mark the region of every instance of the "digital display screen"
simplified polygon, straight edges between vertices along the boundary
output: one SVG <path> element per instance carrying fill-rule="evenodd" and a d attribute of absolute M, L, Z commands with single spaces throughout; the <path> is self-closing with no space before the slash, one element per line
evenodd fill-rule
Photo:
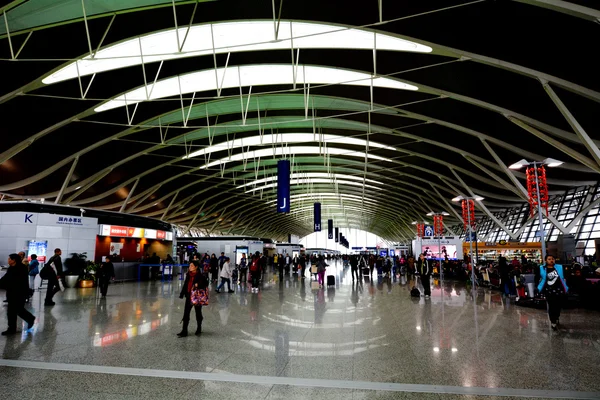
<path fill-rule="evenodd" d="M 457 259 L 457 250 L 456 245 L 448 245 L 442 244 L 441 249 L 441 258 Z M 422 248 L 422 252 L 426 254 L 426 258 L 431 258 L 440 259 L 440 252 L 439 245 L 435 244 L 436 245 L 424 245 Z"/>

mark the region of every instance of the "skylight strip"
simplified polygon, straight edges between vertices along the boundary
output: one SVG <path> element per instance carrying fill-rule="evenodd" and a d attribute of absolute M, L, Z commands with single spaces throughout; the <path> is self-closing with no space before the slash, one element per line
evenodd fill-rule
<path fill-rule="evenodd" d="M 154 100 L 179 95 L 217 90 L 215 75 L 215 69 L 210 69 L 164 79 L 153 85 L 151 96 L 147 99 L 145 86 L 141 86 L 104 103 L 95 109 L 96 113 L 127 105 L 130 106 L 148 100 Z M 342 84 L 356 86 L 375 87 L 416 91 L 417 87 L 392 78 L 380 77 L 373 78 L 372 74 L 352 70 L 328 67 L 305 65 L 299 65 L 297 70 L 296 81 L 311 84 Z M 225 68 L 217 68 L 217 74 L 221 89 L 269 85 L 292 85 L 294 81 L 290 66 L 286 64 L 260 64 L 229 67 L 229 73 L 225 75 Z"/>
<path fill-rule="evenodd" d="M 316 184 L 323 183 L 332 184 L 337 183 L 341 185 L 348 185 L 353 186 L 364 187 L 378 190 L 382 190 L 384 189 L 376 186 L 363 184 L 359 182 L 339 180 L 328 179 L 312 178 L 307 179 L 293 179 L 289 181 L 291 186 L 295 185 L 310 184 Z M 273 183 L 258 187 L 245 191 L 245 193 L 251 193 L 260 190 L 276 187 L 277 183 Z"/>
<path fill-rule="evenodd" d="M 330 147 L 324 148 L 304 146 L 291 146 L 284 148 L 281 147 L 255 150 L 236 154 L 230 157 L 226 157 L 210 162 L 199 167 L 200 169 L 204 169 L 219 165 L 220 166 L 233 161 L 241 161 L 247 159 L 269 158 L 279 156 L 289 156 L 292 154 L 298 155 L 299 154 L 321 154 L 336 155 L 363 158 L 366 156 L 364 152 L 349 151 L 345 149 Z M 368 154 L 369 159 L 391 162 L 393 160 L 372 154 Z"/>
<path fill-rule="evenodd" d="M 295 173 L 290 176 L 291 179 L 321 178 L 344 179 L 363 181 L 363 177 L 356 176 L 343 174 L 316 173 Z M 261 184 L 273 181 L 278 178 L 275 176 L 259 179 L 236 187 L 236 189 L 240 189 L 249 186 Z M 384 183 L 370 179 L 366 179 L 366 181 L 375 184 L 384 185 Z"/>
<path fill-rule="evenodd" d="M 344 49 L 398 51 L 430 53 L 433 48 L 383 33 L 377 33 L 364 29 L 347 28 L 328 24 L 282 20 L 277 41 L 273 41 L 273 24 L 271 20 L 256 20 L 252 21 L 236 21 L 194 25 L 190 27 L 184 47 L 180 53 L 177 44 L 177 35 L 184 37 L 188 28 L 170 29 L 128 39 L 122 42 L 110 45 L 98 51 L 93 58 L 89 55 L 70 63 L 42 80 L 45 85 L 89 75 L 142 64 L 142 55 L 144 64 L 175 59 L 212 55 L 214 38 L 214 53 L 221 54 L 232 52 L 280 50 L 287 50 L 291 48 L 290 32 L 293 37 L 293 49 Z"/>
<path fill-rule="evenodd" d="M 315 135 L 311 133 L 287 133 L 283 134 L 266 134 L 261 137 L 260 135 L 222 142 L 191 153 L 181 158 L 186 159 L 200 156 L 204 156 L 215 152 L 229 150 L 237 148 L 252 146 L 271 146 L 274 144 L 279 145 L 289 143 L 298 143 L 315 142 Z M 325 134 L 319 136 L 322 142 L 330 143 L 356 145 L 365 147 L 367 143 L 366 140 L 336 135 Z M 390 150 L 397 150 L 393 147 L 379 143 L 369 141 L 369 147 L 380 148 Z"/>

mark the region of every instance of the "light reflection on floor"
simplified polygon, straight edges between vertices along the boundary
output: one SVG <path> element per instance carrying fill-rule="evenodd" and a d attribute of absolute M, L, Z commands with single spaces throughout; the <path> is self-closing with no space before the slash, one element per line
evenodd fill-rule
<path fill-rule="evenodd" d="M 178 370 L 224 372 L 239 374 L 463 386 L 554 389 L 600 390 L 594 367 L 600 364 L 600 317 L 598 313 L 581 310 L 565 310 L 561 320 L 564 327 L 560 332 L 551 332 L 544 310 L 519 308 L 497 292 L 481 289 L 475 295 L 461 283 L 435 280 L 431 299 L 412 299 L 408 294 L 415 282 L 404 277 L 377 278 L 353 282 L 348 271 L 335 265 L 336 287 L 311 290 L 310 281 L 287 276 L 282 281 L 268 275 L 260 294 L 252 294 L 247 287 L 237 287 L 234 294 L 211 292 L 210 305 L 203 310 L 205 318 L 202 337 L 177 338 L 184 302 L 178 298 L 181 281 L 131 283 L 111 285 L 107 299 L 100 299 L 94 290 L 69 290 L 57 296 L 55 308 L 44 308 L 42 297 L 37 292 L 30 307 L 38 319 L 33 330 L 11 338 L 0 338 L 4 358 L 64 363 Z M 521 371 L 536 370 L 535 379 Z M 5 321 L 6 307 L 0 310 L 0 320 Z M 196 331 L 194 315 L 189 330 Z"/>

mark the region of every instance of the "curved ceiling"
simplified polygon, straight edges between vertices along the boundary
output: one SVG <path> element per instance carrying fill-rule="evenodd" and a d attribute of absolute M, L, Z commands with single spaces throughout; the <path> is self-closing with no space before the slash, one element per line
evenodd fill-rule
<path fill-rule="evenodd" d="M 566 2 L 514 1 L 374 3 L 355 8 L 315 2 L 254 4 L 223 2 L 122 2 L 113 9 L 103 9 L 94 1 L 83 1 L 81 11 L 70 1 L 53 2 L 53 11 L 43 15 L 45 0 L 32 0 L 5 5 L 7 28 L 1 24 L 0 60 L 9 77 L 0 94 L 0 110 L 12 124 L 0 148 L 0 192 L 4 199 L 38 199 L 155 217 L 203 234 L 248 234 L 285 239 L 289 233 L 303 236 L 311 232 L 313 201 L 323 203 L 323 218 L 334 218 L 336 226 L 363 228 L 389 240 L 404 241 L 413 236 L 411 222 L 431 211 L 449 211 L 448 226 L 460 218 L 458 207 L 449 200 L 457 195 L 483 195 L 478 213 L 489 213 L 527 201 L 523 174 L 505 167 L 520 159 L 540 160 L 550 156 L 566 163 L 548 174 L 551 193 L 596 181 L 600 166 L 595 109 L 600 101 L 597 60 L 583 43 L 595 43 L 600 36 L 592 20 L 599 11 Z M 276 161 L 290 158 L 292 171 L 292 211 L 285 215 L 275 213 Z M 552 51 L 556 42 L 568 43 L 557 60 Z M 504 28 L 507 18 L 512 22 L 510 32 Z"/>

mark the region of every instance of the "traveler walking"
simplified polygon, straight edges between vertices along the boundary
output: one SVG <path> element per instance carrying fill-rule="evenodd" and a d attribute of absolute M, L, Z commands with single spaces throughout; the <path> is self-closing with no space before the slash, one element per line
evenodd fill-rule
<path fill-rule="evenodd" d="M 292 260 L 290 256 L 286 252 L 285 260 L 284 258 L 285 268 L 285 273 L 289 275 L 291 273 L 290 266 L 292 264 Z"/>
<path fill-rule="evenodd" d="M 261 271 L 260 270 L 260 258 L 258 250 L 253 257 L 249 268 L 251 277 L 252 291 L 254 293 L 258 293 L 259 289 L 259 283 Z"/>
<path fill-rule="evenodd" d="M 62 277 L 63 272 L 62 265 L 62 260 L 61 258 L 62 252 L 60 248 L 56 248 L 54 251 L 54 255 L 46 262 L 44 268 L 40 272 L 40 276 L 48 281 L 48 283 L 44 305 L 47 306 L 52 306 L 56 304 L 53 301 L 53 296 L 60 291 L 59 281 Z"/>
<path fill-rule="evenodd" d="M 205 274 L 198 270 L 198 263 L 191 262 L 180 294 L 180 299 L 185 299 L 185 303 L 183 319 L 182 318 L 183 326 L 182 331 L 176 335 L 179 337 L 184 337 L 188 336 L 188 329 L 190 318 L 191 308 L 195 309 L 197 325 L 196 335 L 200 335 L 203 318 L 201 305 L 196 305 L 192 304 L 191 295 L 193 290 L 196 289 L 206 290 L 208 286 L 208 280 Z"/>
<path fill-rule="evenodd" d="M 11 335 L 17 333 L 17 316 L 27 322 L 27 330 L 32 328 L 36 318 L 28 311 L 24 307 L 29 292 L 28 283 L 28 270 L 26 266 L 22 264 L 22 261 L 18 254 L 9 254 L 8 261 L 9 267 L 4 275 L 0 280 L 0 288 L 5 289 L 7 298 L 8 307 L 7 311 L 8 329 L 0 334 L 5 335 Z"/>
<path fill-rule="evenodd" d="M 432 271 L 428 261 L 425 257 L 425 253 L 421 253 L 419 257 L 417 264 L 417 269 L 420 275 L 421 281 L 423 285 L 424 289 L 424 295 L 426 299 L 430 297 L 431 293 L 430 282 L 430 278 Z"/>
<path fill-rule="evenodd" d="M 230 293 L 234 293 L 234 290 L 232 290 L 231 285 L 231 280 L 232 272 L 230 266 L 230 259 L 229 257 L 225 257 L 225 261 L 224 262 L 220 273 L 221 281 L 220 285 L 216 288 L 216 292 L 219 293 L 224 286 L 225 283 L 227 283 L 228 291 Z"/>
<path fill-rule="evenodd" d="M 538 291 L 546 296 L 547 310 L 552 329 L 555 330 L 558 328 L 563 299 L 568 290 L 563 273 L 563 266 L 555 263 L 555 258 L 551 255 L 546 255 L 545 261 L 545 265 L 540 267 L 540 281 L 538 285 Z"/>
<path fill-rule="evenodd" d="M 37 259 L 37 255 L 32 253 L 31 258 L 31 262 L 30 262 L 28 267 L 29 283 L 29 297 L 32 297 L 35 290 L 35 279 L 36 277 L 39 273 L 39 263 Z"/>
<path fill-rule="evenodd" d="M 115 279 L 115 272 L 111 257 L 107 256 L 104 263 L 102 263 L 99 269 L 98 273 L 100 289 L 102 297 L 106 297 L 107 293 L 107 289 L 110 281 Z"/>
<path fill-rule="evenodd" d="M 324 284 L 324 280 L 326 268 L 329 264 L 326 264 L 323 256 L 321 255 L 317 263 L 317 270 L 319 286 L 322 287 Z"/>
<path fill-rule="evenodd" d="M 242 253 L 242 255 L 239 266 L 240 272 L 238 280 L 239 284 L 241 285 L 243 279 L 243 282 L 247 282 L 248 267 L 246 253 Z"/>
<path fill-rule="evenodd" d="M 214 253 L 213 253 L 210 258 L 210 267 L 211 279 L 214 283 L 218 280 L 219 270 L 219 260 Z"/>
<path fill-rule="evenodd" d="M 306 256 L 303 254 L 301 254 L 298 260 L 298 266 L 300 270 L 301 278 L 304 279 L 305 279 L 306 261 Z"/>
<path fill-rule="evenodd" d="M 358 265 L 358 259 L 356 255 L 351 255 L 350 257 L 350 261 L 352 278 L 353 282 L 355 279 L 355 273 L 356 275 L 356 280 L 360 280 L 359 276 Z"/>

